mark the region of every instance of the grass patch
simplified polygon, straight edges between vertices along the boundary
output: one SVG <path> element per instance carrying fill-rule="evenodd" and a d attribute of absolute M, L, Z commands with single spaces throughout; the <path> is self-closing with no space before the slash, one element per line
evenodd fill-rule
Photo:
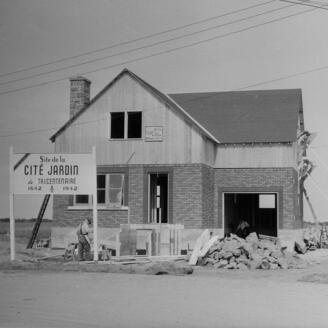
<path fill-rule="evenodd" d="M 16 242 L 27 243 L 31 236 L 35 221 L 29 220 L 20 220 L 15 222 L 15 236 Z M 52 221 L 45 220 L 41 223 L 37 237 L 37 239 L 45 239 L 50 238 Z M 9 222 L 4 220 L 0 220 L 0 240 L 8 240 L 10 232 L 10 226 Z"/>

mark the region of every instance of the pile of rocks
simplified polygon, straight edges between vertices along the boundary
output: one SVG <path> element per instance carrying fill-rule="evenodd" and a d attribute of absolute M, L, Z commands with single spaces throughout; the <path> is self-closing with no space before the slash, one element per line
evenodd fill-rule
<path fill-rule="evenodd" d="M 279 238 L 274 241 L 266 239 L 258 239 L 257 234 L 256 233 L 252 233 L 244 239 L 232 234 L 231 236 L 216 240 L 212 238 L 212 244 L 207 251 L 205 255 L 198 257 L 197 265 L 213 266 L 214 268 L 237 269 L 241 270 L 254 269 L 277 269 L 304 268 L 307 264 L 295 254 L 289 252 L 280 245 Z"/>
<path fill-rule="evenodd" d="M 309 227 L 303 230 L 302 237 L 295 241 L 294 249 L 297 253 L 304 254 L 308 251 L 313 251 L 319 248 L 328 248 L 328 242 L 327 229 L 325 223 L 324 225 L 315 227 Z"/>

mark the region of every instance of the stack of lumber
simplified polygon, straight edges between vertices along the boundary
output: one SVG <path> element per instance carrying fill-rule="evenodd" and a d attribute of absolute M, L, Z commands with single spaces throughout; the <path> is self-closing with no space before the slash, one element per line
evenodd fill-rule
<path fill-rule="evenodd" d="M 218 269 L 222 268 L 229 269 L 237 269 L 241 270 L 254 269 L 277 269 L 300 268 L 305 268 L 305 263 L 297 255 L 289 252 L 284 248 L 281 247 L 279 239 L 274 240 L 263 239 L 259 239 L 256 233 L 251 233 L 244 239 L 232 234 L 228 237 L 222 238 L 220 239 L 216 236 L 209 238 L 207 242 L 203 243 L 203 247 L 198 247 L 197 254 L 193 253 L 190 259 L 198 258 L 195 264 L 203 266 L 210 266 Z M 192 266 L 195 263 L 189 262 Z"/>

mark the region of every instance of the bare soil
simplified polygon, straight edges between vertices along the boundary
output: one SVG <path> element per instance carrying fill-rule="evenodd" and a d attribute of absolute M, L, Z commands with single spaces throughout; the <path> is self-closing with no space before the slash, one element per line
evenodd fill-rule
<path fill-rule="evenodd" d="M 205 267 L 195 267 L 192 275 L 133 275 L 120 273 L 148 273 L 138 265 L 116 266 L 109 270 L 104 264 L 68 264 L 58 261 L 47 261 L 42 264 L 34 263 L 31 258 L 46 256 L 55 252 L 46 249 L 34 250 L 25 250 L 25 241 L 18 238 L 17 251 L 18 260 L 14 263 L 9 262 L 9 240 L 5 234 L 1 234 L 0 249 L 0 327 L 80 327 L 202 327 L 327 327 L 328 313 L 326 309 L 328 294 L 328 250 L 324 249 L 310 252 L 302 256 L 309 264 L 306 268 L 290 270 L 251 270 L 243 271 L 222 269 L 216 270 Z"/>
<path fill-rule="evenodd" d="M 328 285 L 298 281 L 301 271 L 294 277 L 286 269 L 274 272 L 252 271 L 241 272 L 224 270 L 213 272 L 197 269 L 193 275 L 179 276 L 130 275 L 124 274 L 72 272 L 6 271 L 0 272 L 0 327 L 29 327 L 33 328 L 66 327 L 134 327 L 269 327 L 326 327 L 328 318 L 326 303 L 328 292 Z M 280 276 L 281 271 L 287 275 Z"/>

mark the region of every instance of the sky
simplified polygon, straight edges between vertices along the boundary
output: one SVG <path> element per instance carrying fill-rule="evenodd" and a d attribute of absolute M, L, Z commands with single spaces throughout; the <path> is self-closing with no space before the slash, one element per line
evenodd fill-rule
<path fill-rule="evenodd" d="M 91 98 L 95 95 L 124 68 L 126 67 L 163 92 L 174 93 L 241 90 L 302 88 L 305 127 L 308 131 L 318 133 L 307 156 L 316 164 L 312 179 L 308 178 L 305 185 L 319 220 L 328 220 L 328 131 L 327 127 L 328 81 L 328 0 L 306 0 L 303 5 L 277 0 L 121 0 L 0 0 L 0 218 L 9 217 L 9 146 L 13 147 L 15 153 L 36 152 L 53 152 L 53 145 L 48 138 L 69 118 L 69 76 L 82 75 L 91 80 Z M 16 196 L 14 206 L 14 217 L 36 218 L 42 199 L 37 196 Z M 305 203 L 305 219 L 310 220 L 313 216 Z M 51 218 L 51 209 L 45 215 Z"/>

